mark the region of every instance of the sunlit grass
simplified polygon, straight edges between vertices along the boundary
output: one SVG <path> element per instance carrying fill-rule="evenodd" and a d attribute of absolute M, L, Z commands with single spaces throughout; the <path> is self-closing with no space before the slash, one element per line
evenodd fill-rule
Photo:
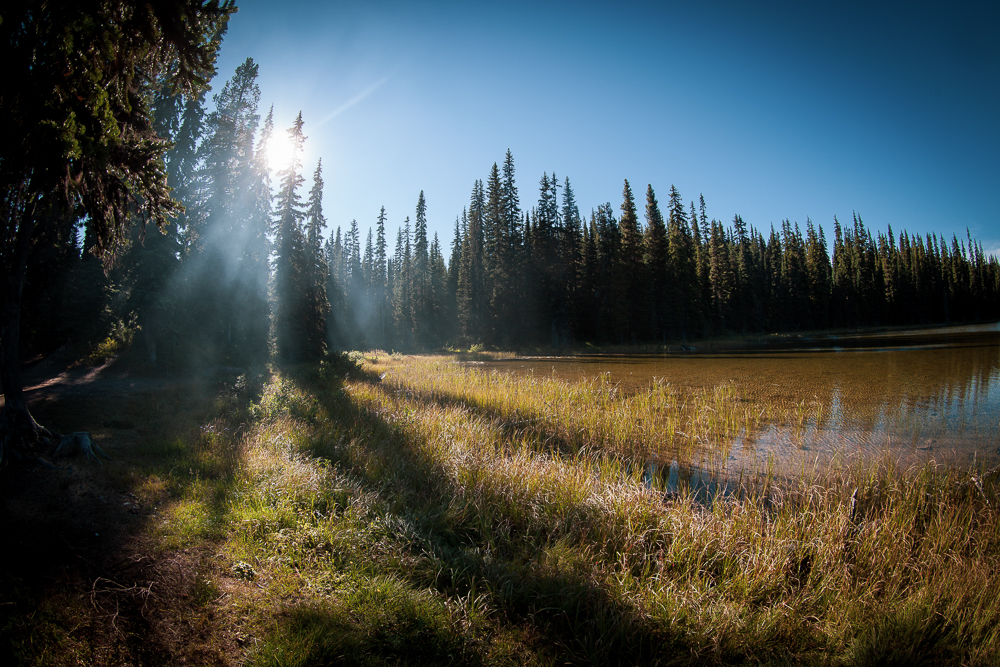
<path fill-rule="evenodd" d="M 625 394 L 606 378 L 584 383 L 471 371 L 445 356 L 407 357 L 373 351 L 329 359 L 319 368 L 274 372 L 257 391 L 222 390 L 203 413 L 192 408 L 175 431 L 145 444 L 124 483 L 158 510 L 147 531 L 159 550 L 201 549 L 214 555 L 195 604 L 216 610 L 251 636 L 245 659 L 252 665 L 369 664 L 913 664 L 991 665 L 1000 657 L 1000 529 L 998 476 L 929 463 L 904 469 L 887 457 L 804 464 L 792 475 L 769 470 L 726 471 L 727 484 L 698 489 L 684 477 L 671 489 L 648 462 L 683 459 L 714 468 L 734 437 L 758 419 L 728 387 L 684 393 L 663 383 Z M 781 415 L 794 420 L 813 407 L 799 404 Z"/>
<path fill-rule="evenodd" d="M 604 374 L 590 381 L 573 383 L 547 376 L 528 377 L 456 365 L 452 359 L 436 357 L 396 359 L 386 356 L 365 358 L 366 366 L 385 376 L 381 385 L 415 402 L 460 405 L 478 413 L 491 416 L 497 424 L 516 437 L 533 435 L 569 453 L 646 457 L 699 447 L 722 446 L 721 453 L 743 429 L 759 426 L 761 416 L 753 413 L 728 384 L 707 390 L 684 392 L 662 380 L 655 380 L 648 391 L 626 391 Z"/>
<path fill-rule="evenodd" d="M 548 655 L 527 638 L 542 636 L 567 660 L 589 662 L 691 656 L 681 662 L 780 661 L 791 651 L 799 661 L 880 664 L 926 654 L 948 663 L 988 664 L 997 655 L 1000 614 L 995 601 L 999 531 L 992 478 L 980 491 L 966 473 L 929 464 L 916 470 L 896 470 L 890 460 L 857 461 L 780 483 L 749 476 L 738 492 L 705 505 L 686 494 L 672 501 L 646 483 L 629 437 L 653 443 L 651 408 L 692 410 L 684 426 L 707 439 L 726 430 L 712 423 L 715 406 L 732 399 L 721 391 L 683 402 L 667 389 L 652 397 L 620 397 L 599 381 L 576 389 L 552 380 L 470 373 L 439 358 L 414 359 L 364 354 L 365 378 L 386 373 L 382 381 L 348 380 L 315 411 L 263 420 L 248 444 L 245 491 L 231 509 L 243 528 L 230 541 L 231 553 L 272 576 L 301 601 L 293 623 L 269 634 L 258 664 L 303 664 L 343 648 L 316 628 L 334 628 L 372 659 L 390 659 L 397 641 L 416 642 L 431 662 L 446 645 L 474 663 L 489 655 L 513 655 L 506 644 L 513 630 L 536 660 Z M 358 601 L 357 590 L 387 581 L 410 606 L 373 609 Z M 285 388 L 285 400 L 300 407 L 313 393 Z M 605 415 L 587 417 L 585 406 L 601 406 Z M 297 573 L 292 592 L 282 570 Z"/>

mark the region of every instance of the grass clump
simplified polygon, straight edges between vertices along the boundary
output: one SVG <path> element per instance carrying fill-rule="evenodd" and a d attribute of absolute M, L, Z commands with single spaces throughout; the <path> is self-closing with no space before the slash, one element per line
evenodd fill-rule
<path fill-rule="evenodd" d="M 573 383 L 546 376 L 526 377 L 507 373 L 485 372 L 438 357 L 407 358 L 406 363 L 394 363 L 390 358 L 370 366 L 385 369 L 386 377 L 383 383 L 392 390 L 423 402 L 459 405 L 494 420 L 513 437 L 532 435 L 569 454 L 592 452 L 599 456 L 611 454 L 636 458 L 649 457 L 663 452 L 717 445 L 727 448 L 734 437 L 749 426 L 759 427 L 760 416 L 752 414 L 728 384 L 704 391 L 686 392 L 658 379 L 648 391 L 626 391 L 603 374 L 591 380 Z"/>
<path fill-rule="evenodd" d="M 318 603 L 297 607 L 289 613 L 280 637 L 272 635 L 251 661 L 258 666 L 280 666 L 336 664 L 353 665 L 381 665 L 387 662 L 409 664 L 468 664 L 464 635 L 453 631 L 449 611 L 444 601 L 425 590 L 416 590 L 406 582 L 391 576 L 360 578 L 334 602 Z"/>

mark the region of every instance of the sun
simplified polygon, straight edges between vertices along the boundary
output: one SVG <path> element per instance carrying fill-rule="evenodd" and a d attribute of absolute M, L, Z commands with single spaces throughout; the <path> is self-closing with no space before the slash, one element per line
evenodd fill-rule
<path fill-rule="evenodd" d="M 275 134 L 270 137 L 265 148 L 268 165 L 272 170 L 279 171 L 287 167 L 294 157 L 294 145 L 290 137 L 285 136 L 282 134 Z"/>

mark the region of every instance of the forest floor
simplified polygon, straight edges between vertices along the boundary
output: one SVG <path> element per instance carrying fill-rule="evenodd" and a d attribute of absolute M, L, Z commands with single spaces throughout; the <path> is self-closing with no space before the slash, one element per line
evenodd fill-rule
<path fill-rule="evenodd" d="M 77 459 L 55 461 L 59 471 L 34 463 L 13 464 L 0 473 L 0 522 L 4 545 L 0 552 L 0 664 L 240 665 L 243 652 L 238 626 L 213 601 L 205 600 L 205 580 L 225 580 L 211 540 L 180 548 L 163 548 L 149 528 L 162 519 L 160 506 L 170 491 L 150 483 L 146 470 L 158 455 L 143 443 L 192 431 L 209 412 L 216 383 L 210 375 L 136 374 L 109 363 L 99 367 L 69 366 L 59 358 L 44 361 L 26 371 L 25 380 L 30 407 L 38 422 L 59 432 L 88 431 L 112 460 L 99 464 Z"/>

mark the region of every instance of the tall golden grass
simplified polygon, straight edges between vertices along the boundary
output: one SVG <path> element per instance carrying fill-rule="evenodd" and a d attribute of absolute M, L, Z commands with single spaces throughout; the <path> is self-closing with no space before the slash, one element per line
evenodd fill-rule
<path fill-rule="evenodd" d="M 1000 657 L 999 536 L 997 476 L 927 464 L 903 470 L 889 458 L 851 460 L 779 478 L 751 470 L 711 498 L 699 500 L 691 490 L 674 496 L 649 483 L 644 460 L 663 451 L 721 448 L 752 419 L 727 387 L 687 396 L 662 383 L 624 396 L 607 378 L 581 383 L 477 372 L 440 357 L 395 357 L 375 351 L 356 356 L 361 373 L 335 385 L 277 379 L 257 412 L 263 417 L 247 436 L 243 477 L 231 508 L 230 557 L 262 574 L 297 609 L 294 622 L 272 624 L 256 658 L 257 664 L 309 664 L 344 648 L 322 630 L 336 628 L 356 649 L 389 661 L 408 655 L 374 639 L 392 635 L 432 662 L 446 650 L 468 662 L 681 663 L 793 662 L 823 664 L 908 664 L 916 659 L 941 664 L 992 664 Z M 382 591 L 383 609 L 358 593 L 367 587 Z"/>

